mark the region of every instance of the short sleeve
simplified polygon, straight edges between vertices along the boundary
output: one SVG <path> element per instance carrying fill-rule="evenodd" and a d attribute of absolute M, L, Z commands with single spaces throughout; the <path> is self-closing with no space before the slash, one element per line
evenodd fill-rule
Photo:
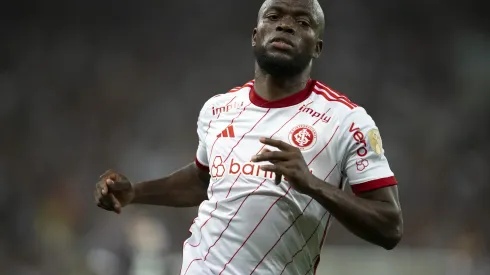
<path fill-rule="evenodd" d="M 199 140 L 198 145 L 198 146 L 195 158 L 195 162 L 198 167 L 204 170 L 209 170 L 209 163 L 207 154 L 207 150 L 205 141 L 206 131 L 207 131 L 206 127 L 207 125 L 205 121 L 205 106 L 201 109 L 197 122 L 197 132 Z"/>
<path fill-rule="evenodd" d="M 352 111 L 345 119 L 341 129 L 342 137 L 340 140 L 340 149 L 343 156 L 342 167 L 342 171 L 355 194 L 373 190 L 398 184 L 389 166 L 382 144 L 380 133 L 373 120 L 366 112 L 363 108 L 359 107 Z"/>

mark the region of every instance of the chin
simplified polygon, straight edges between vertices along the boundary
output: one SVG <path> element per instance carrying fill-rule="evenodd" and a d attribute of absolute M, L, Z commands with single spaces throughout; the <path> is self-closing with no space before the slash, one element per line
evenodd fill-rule
<path fill-rule="evenodd" d="M 289 54 L 285 52 L 275 51 L 262 51 L 258 50 L 260 51 L 255 51 L 256 60 L 260 68 L 267 73 L 273 76 L 287 77 L 296 75 L 300 73 L 309 65 L 310 59 L 307 59 L 300 56 L 294 56 Z"/>

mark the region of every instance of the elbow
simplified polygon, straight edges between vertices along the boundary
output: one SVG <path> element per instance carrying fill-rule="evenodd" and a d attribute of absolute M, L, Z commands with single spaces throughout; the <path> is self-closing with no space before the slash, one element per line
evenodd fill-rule
<path fill-rule="evenodd" d="M 402 238 L 403 234 L 403 221 L 402 217 L 401 212 L 397 214 L 397 217 L 393 223 L 391 224 L 389 232 L 385 236 L 383 244 L 381 245 L 384 249 L 388 250 L 392 250 L 398 245 Z"/>
<path fill-rule="evenodd" d="M 387 250 L 393 250 L 398 244 L 401 241 L 403 233 L 400 231 L 401 232 L 397 232 L 390 236 L 385 241 L 382 245 L 383 248 Z"/>

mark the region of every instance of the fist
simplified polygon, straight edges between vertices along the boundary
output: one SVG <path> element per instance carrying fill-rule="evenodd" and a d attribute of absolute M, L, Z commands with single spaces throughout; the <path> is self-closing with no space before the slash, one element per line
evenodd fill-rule
<path fill-rule="evenodd" d="M 119 214 L 124 206 L 128 205 L 133 199 L 135 195 L 135 191 L 132 184 L 128 179 L 128 178 L 112 170 L 107 170 L 104 174 L 100 176 L 99 181 L 96 183 L 94 195 L 95 201 L 98 207 L 106 210 L 115 212 Z"/>

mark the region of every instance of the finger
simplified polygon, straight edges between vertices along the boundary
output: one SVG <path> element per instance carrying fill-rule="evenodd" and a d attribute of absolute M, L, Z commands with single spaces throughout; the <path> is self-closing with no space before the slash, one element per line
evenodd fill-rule
<path fill-rule="evenodd" d="M 285 168 L 279 165 L 264 165 L 259 168 L 264 171 L 269 171 L 274 173 L 275 174 L 275 178 L 274 181 L 276 185 L 279 185 L 282 181 L 283 176 L 283 172 L 282 172 Z"/>
<path fill-rule="evenodd" d="M 281 150 L 282 151 L 289 151 L 296 150 L 297 148 L 291 145 L 280 140 L 262 137 L 262 138 L 259 139 L 261 143 L 275 147 Z"/>
<path fill-rule="evenodd" d="M 282 182 L 282 174 L 278 173 L 274 174 L 276 175 L 275 178 L 275 184 L 278 185 Z"/>
<path fill-rule="evenodd" d="M 288 176 L 287 175 L 286 173 L 288 172 L 287 168 L 282 165 L 275 164 L 271 164 L 273 165 L 261 165 L 260 168 L 261 170 L 275 173 L 276 175 L 279 174 Z"/>
<path fill-rule="evenodd" d="M 107 177 L 112 174 L 116 174 L 116 172 L 114 170 L 110 169 L 106 171 L 101 175 L 100 174 L 99 178 L 102 179 L 106 177 Z"/>
<path fill-rule="evenodd" d="M 119 214 L 121 211 L 121 205 L 120 203 L 117 199 L 113 194 L 109 194 L 108 199 L 107 201 L 109 202 L 111 207 L 113 211 Z"/>
<path fill-rule="evenodd" d="M 262 154 L 268 152 L 273 152 L 271 150 L 266 148 L 267 149 L 263 149 L 259 154 Z M 277 161 L 272 161 L 272 160 L 269 162 L 273 163 L 277 163 Z M 252 162 L 254 161 L 252 160 L 251 160 Z"/>
<path fill-rule="evenodd" d="M 109 196 L 108 196 L 100 198 L 97 202 L 97 206 L 99 206 L 99 207 L 109 211 L 114 211 L 114 207 L 112 201 Z"/>
<path fill-rule="evenodd" d="M 99 196 L 103 196 L 107 195 L 108 191 L 108 189 L 107 185 L 105 181 L 101 180 L 102 181 L 97 182 L 96 187 L 96 192 L 97 192 L 101 195 Z"/>
<path fill-rule="evenodd" d="M 108 211 L 113 211 L 115 210 L 111 207 L 101 202 L 97 203 L 97 205 L 98 207 Z"/>
<path fill-rule="evenodd" d="M 292 156 L 289 152 L 277 151 L 270 151 L 268 152 L 264 152 L 260 154 L 256 155 L 252 157 L 252 162 L 271 161 L 269 162 L 285 161 L 290 160 Z"/>
<path fill-rule="evenodd" d="M 104 196 L 99 199 L 97 203 L 98 206 L 106 210 L 111 211 L 118 213 L 120 213 L 121 207 L 119 202 L 114 195 L 109 193 L 107 196 Z"/>
<path fill-rule="evenodd" d="M 130 186 L 130 182 L 126 180 L 118 180 L 106 179 L 106 181 L 105 181 L 110 192 L 111 191 L 122 191 L 127 190 Z"/>

